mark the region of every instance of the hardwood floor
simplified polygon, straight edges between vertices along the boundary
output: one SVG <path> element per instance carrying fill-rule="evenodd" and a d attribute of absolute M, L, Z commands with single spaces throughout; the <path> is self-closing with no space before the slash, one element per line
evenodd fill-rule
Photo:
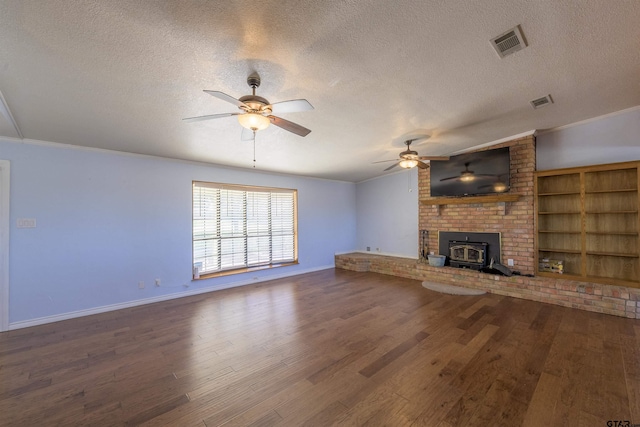
<path fill-rule="evenodd" d="M 326 270 L 309 274 L 9 332 L 0 334 L 0 425 L 23 426 L 67 425 L 284 426 L 371 425 L 408 426 L 538 426 L 565 425 L 606 426 L 609 419 L 640 423 L 640 322 L 495 295 L 471 296 L 444 295 L 422 288 L 420 282 L 382 275 L 341 270 Z"/>

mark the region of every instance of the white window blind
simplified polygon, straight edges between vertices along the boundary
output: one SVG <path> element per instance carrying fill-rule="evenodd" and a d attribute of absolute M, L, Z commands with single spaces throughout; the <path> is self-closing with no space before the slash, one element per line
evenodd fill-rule
<path fill-rule="evenodd" d="M 193 182 L 193 266 L 198 266 L 200 274 L 205 274 L 257 266 L 265 266 L 296 261 L 296 190 L 256 187 L 251 187 L 201 182 Z"/>

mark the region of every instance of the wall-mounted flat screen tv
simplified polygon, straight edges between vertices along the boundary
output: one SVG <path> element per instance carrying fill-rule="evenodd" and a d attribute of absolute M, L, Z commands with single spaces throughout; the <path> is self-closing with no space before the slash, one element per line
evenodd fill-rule
<path fill-rule="evenodd" d="M 510 162 L 509 147 L 462 154 L 453 156 L 447 161 L 430 161 L 430 188 L 432 197 L 441 196 L 466 196 L 509 192 L 510 185 Z"/>

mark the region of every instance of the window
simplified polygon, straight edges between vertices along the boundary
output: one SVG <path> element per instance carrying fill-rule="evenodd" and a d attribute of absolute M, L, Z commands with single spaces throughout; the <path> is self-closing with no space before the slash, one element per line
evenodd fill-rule
<path fill-rule="evenodd" d="M 260 187 L 254 187 L 202 182 L 193 182 L 193 252 L 194 274 L 197 267 L 200 276 L 256 267 L 266 267 L 297 262 L 297 226 L 296 222 L 297 204 L 297 190 Z"/>

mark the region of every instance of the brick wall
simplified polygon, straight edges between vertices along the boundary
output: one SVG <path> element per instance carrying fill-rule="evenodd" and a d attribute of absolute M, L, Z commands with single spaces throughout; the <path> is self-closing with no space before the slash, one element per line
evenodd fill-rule
<path fill-rule="evenodd" d="M 509 277 L 486 274 L 471 270 L 446 267 L 433 267 L 414 259 L 360 253 L 336 255 L 335 260 L 336 267 L 362 272 L 369 271 L 423 281 L 429 281 L 484 290 L 493 293 L 630 318 L 640 319 L 640 289 L 552 278 L 516 276 Z M 439 207 L 419 204 L 419 228 L 429 230 L 429 250 L 437 252 L 438 243 L 437 239 L 438 231 L 456 231 L 501 232 L 502 256 L 503 261 L 510 258 L 514 259 L 514 269 L 526 274 L 534 274 L 535 245 L 534 238 L 534 195 L 535 141 L 532 136 L 511 141 L 491 148 L 509 146 L 511 157 L 510 193 L 519 193 L 521 197 L 518 202 L 452 205 Z M 419 170 L 419 201 L 428 200 L 430 196 L 429 170 Z"/>

